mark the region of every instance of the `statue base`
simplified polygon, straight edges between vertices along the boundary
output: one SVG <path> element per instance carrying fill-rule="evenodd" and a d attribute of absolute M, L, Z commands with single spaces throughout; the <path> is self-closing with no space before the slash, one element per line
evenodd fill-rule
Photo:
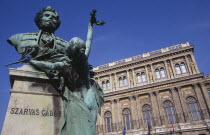
<path fill-rule="evenodd" d="M 11 88 L 10 93 L 10 99 L 5 119 L 2 130 L 2 135 L 55 135 L 59 134 L 60 130 L 59 126 L 61 122 L 62 115 L 63 109 L 62 100 L 60 94 L 51 86 L 48 78 L 44 72 L 40 72 L 30 65 L 25 65 L 21 67 L 16 69 L 10 69 L 9 75 L 10 75 Z"/>

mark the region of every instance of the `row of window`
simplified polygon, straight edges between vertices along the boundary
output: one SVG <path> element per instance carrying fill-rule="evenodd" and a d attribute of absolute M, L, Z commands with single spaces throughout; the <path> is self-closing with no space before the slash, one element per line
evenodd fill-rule
<path fill-rule="evenodd" d="M 187 72 L 185 63 L 182 62 L 181 64 L 176 64 L 175 66 L 176 72 L 178 75 L 183 74 Z"/>
<path fill-rule="evenodd" d="M 120 77 L 119 80 L 119 87 L 124 87 L 128 86 L 128 81 L 126 76 L 122 77 Z M 102 84 L 102 86 L 103 90 L 110 90 L 111 89 L 110 85 L 110 81 L 108 79 L 107 81 L 103 81 Z"/>
<path fill-rule="evenodd" d="M 178 75 L 182 74 L 187 73 L 186 67 L 185 63 L 182 62 L 181 64 L 176 64 L 175 67 L 176 72 Z M 157 69 L 159 68 L 155 69 L 155 75 L 156 79 L 166 78 L 166 73 L 164 68 L 162 66 L 161 68 Z M 136 76 L 137 83 L 142 83 L 147 82 L 147 80 L 146 73 L 144 72 L 140 72 L 142 73 L 137 73 Z M 124 87 L 128 86 L 128 81 L 126 76 L 122 77 L 119 77 L 118 81 L 119 83 L 119 87 Z M 102 88 L 105 90 L 109 90 L 111 89 L 109 80 L 105 81 L 103 81 L 102 84 Z"/>
<path fill-rule="evenodd" d="M 110 81 L 108 79 L 107 81 L 103 81 L 102 84 L 102 88 L 103 90 L 107 90 L 111 89 L 110 85 Z"/>
<path fill-rule="evenodd" d="M 189 97 L 185 99 L 188 107 L 188 112 L 191 119 L 192 120 L 196 121 L 197 120 L 201 120 L 202 118 L 198 103 L 197 104 L 197 100 L 193 97 Z M 163 105 L 164 107 L 165 116 L 166 120 L 169 124 L 178 123 L 178 120 L 176 111 L 174 105 L 171 101 L 165 101 Z M 152 113 L 152 107 L 149 105 L 147 104 L 142 107 L 143 117 L 144 124 L 151 126 L 153 126 L 155 125 Z M 133 129 L 132 120 L 131 110 L 128 108 L 124 108 L 122 115 L 123 113 L 124 124 L 127 130 Z M 112 132 L 112 115 L 110 111 L 106 111 L 104 115 L 105 119 L 105 124 L 107 133 L 108 132 Z"/>

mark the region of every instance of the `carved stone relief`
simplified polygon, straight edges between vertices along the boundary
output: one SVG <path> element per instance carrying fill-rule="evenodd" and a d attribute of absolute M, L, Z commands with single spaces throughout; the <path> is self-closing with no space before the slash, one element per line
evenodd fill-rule
<path fill-rule="evenodd" d="M 111 79 L 112 77 L 112 89 L 115 90 L 116 90 L 116 84 L 115 75 L 112 75 Z"/>
<path fill-rule="evenodd" d="M 164 67 L 164 63 L 161 62 L 161 63 L 154 64 L 153 67 L 154 69 L 158 68 L 158 69 L 162 67 Z"/>
<path fill-rule="evenodd" d="M 174 77 L 173 72 L 172 66 L 169 60 L 168 59 L 167 64 L 168 70 L 170 78 L 173 78 Z"/>
<path fill-rule="evenodd" d="M 132 70 L 129 70 L 129 75 L 130 85 L 133 86 L 134 86 L 134 78 L 132 72 Z"/>
<path fill-rule="evenodd" d="M 149 79 L 151 82 L 154 82 L 153 75 L 152 71 L 150 66 L 149 65 L 147 66 Z"/>
<path fill-rule="evenodd" d="M 193 61 L 192 60 L 191 56 L 188 55 L 187 57 L 189 62 L 190 67 L 194 75 L 196 72 L 195 65 Z"/>
<path fill-rule="evenodd" d="M 180 57 L 173 60 L 174 63 L 178 63 L 185 62 L 185 61 L 184 57 Z"/>

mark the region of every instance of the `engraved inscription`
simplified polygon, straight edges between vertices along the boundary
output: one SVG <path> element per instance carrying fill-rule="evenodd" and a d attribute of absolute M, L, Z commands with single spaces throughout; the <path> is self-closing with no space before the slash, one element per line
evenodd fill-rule
<path fill-rule="evenodd" d="M 62 113 L 62 112 L 58 110 L 44 109 L 37 109 L 21 108 L 11 108 L 10 113 L 10 114 L 15 115 L 27 115 L 42 116 L 48 116 L 61 117 Z"/>

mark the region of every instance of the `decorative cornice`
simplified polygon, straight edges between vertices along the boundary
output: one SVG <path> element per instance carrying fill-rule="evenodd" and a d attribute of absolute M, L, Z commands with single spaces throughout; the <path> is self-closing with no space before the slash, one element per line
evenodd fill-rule
<path fill-rule="evenodd" d="M 158 91 L 163 90 L 174 88 L 178 88 L 182 86 L 188 85 L 192 85 L 192 83 L 194 83 L 198 82 L 198 78 L 202 79 L 203 75 L 204 74 L 198 73 L 200 74 L 188 75 L 190 76 L 181 77 L 164 81 L 160 82 L 153 83 L 151 84 L 147 84 L 143 86 L 139 86 L 126 89 L 122 90 L 114 91 L 109 93 L 105 93 L 104 95 L 105 99 L 106 100 L 121 98 L 128 97 L 133 95 L 146 94 L 150 92 Z M 195 81 L 191 81 L 194 79 L 196 79 Z"/>
<path fill-rule="evenodd" d="M 106 68 L 99 69 L 93 71 L 97 74 L 95 75 L 97 76 L 101 74 L 106 74 L 108 72 L 116 72 L 116 70 L 123 70 L 121 71 L 128 70 L 125 68 L 135 68 L 144 65 L 152 64 L 156 62 L 159 62 L 160 60 L 164 61 L 165 60 L 171 59 L 182 56 L 183 54 L 183 52 L 186 55 L 189 55 L 185 53 L 189 52 L 192 53 L 194 48 L 194 46 L 185 46 L 187 47 L 180 48 L 172 51 L 164 52 L 163 53 L 154 55 L 131 61 L 126 62 L 121 64 L 110 66 L 111 67 L 107 66 Z"/>

